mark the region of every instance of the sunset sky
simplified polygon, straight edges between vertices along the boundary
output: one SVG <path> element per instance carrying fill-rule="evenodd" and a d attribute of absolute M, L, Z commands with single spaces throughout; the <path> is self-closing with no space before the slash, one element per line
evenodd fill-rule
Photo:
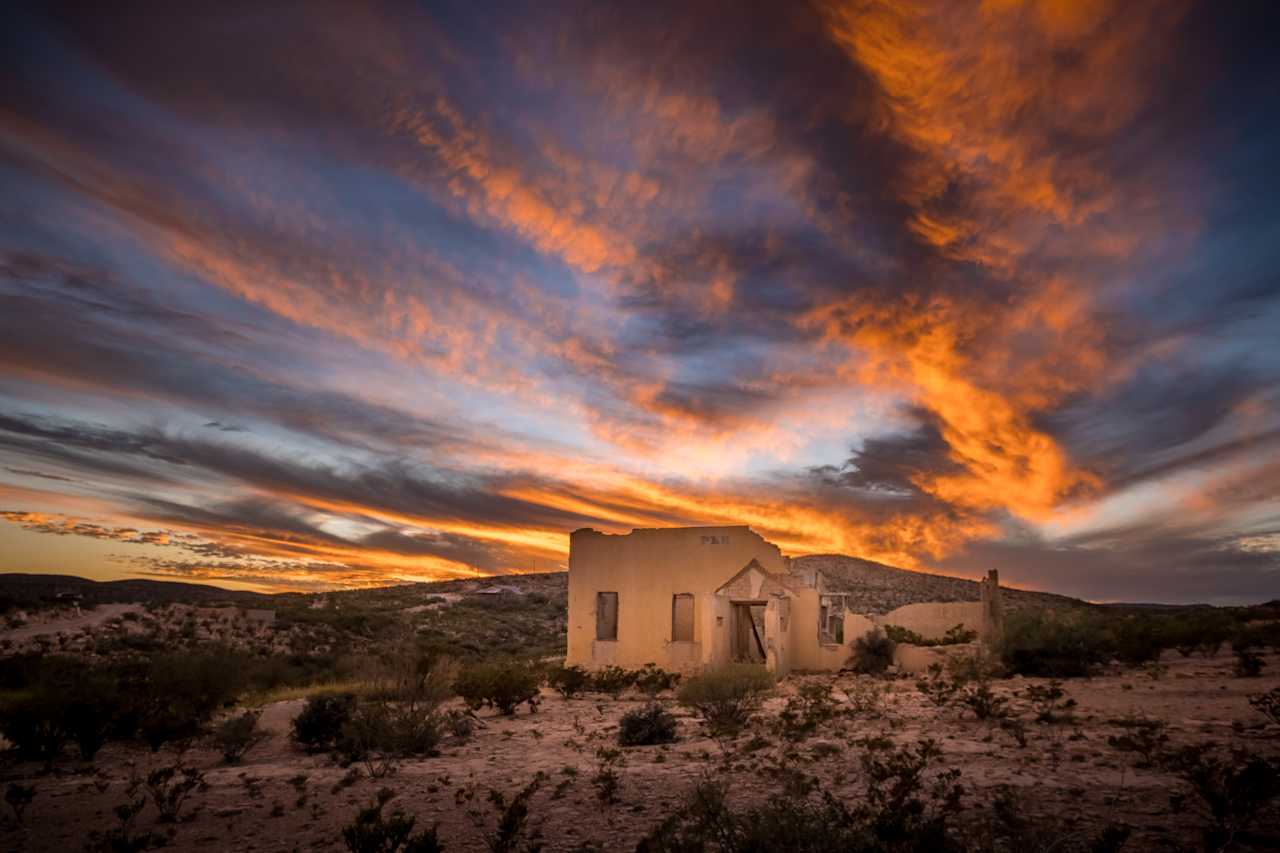
<path fill-rule="evenodd" d="M 308 590 L 565 566 L 569 530 L 747 523 L 792 555 L 833 552 L 970 577 L 997 567 L 1006 582 L 1100 600 L 1247 602 L 1280 597 L 1280 72 L 1271 4 L 1032 0 L 727 3 L 460 3 L 33 3 L 5 17 L 0 62 L 0 570 L 205 581 L 239 588 Z"/>

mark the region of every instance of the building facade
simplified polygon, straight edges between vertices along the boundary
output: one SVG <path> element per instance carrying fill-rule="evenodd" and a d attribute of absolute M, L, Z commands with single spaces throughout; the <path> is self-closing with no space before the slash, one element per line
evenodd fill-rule
<path fill-rule="evenodd" d="M 999 627 L 999 586 L 994 576 L 984 583 L 980 602 L 912 603 L 883 616 L 852 613 L 840 583 L 818 571 L 797 571 L 779 549 L 746 526 L 639 529 L 616 536 L 585 528 L 571 534 L 568 580 L 569 618 L 566 664 L 593 669 L 614 665 L 635 669 L 649 662 L 670 670 L 687 672 L 734 662 L 760 662 L 780 676 L 792 671 L 838 670 L 847 663 L 853 641 L 882 625 L 898 625 L 935 640 L 957 625 L 986 636 Z M 910 669 L 929 655 L 906 655 L 904 661 Z"/>

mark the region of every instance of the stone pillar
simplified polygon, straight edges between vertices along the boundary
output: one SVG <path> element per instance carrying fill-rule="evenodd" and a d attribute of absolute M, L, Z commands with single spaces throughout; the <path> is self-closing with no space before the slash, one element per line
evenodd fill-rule
<path fill-rule="evenodd" d="M 992 569 L 981 583 L 982 623 L 982 641 L 990 648 L 998 647 L 1003 635 L 1003 614 L 998 574 L 997 570 Z"/>

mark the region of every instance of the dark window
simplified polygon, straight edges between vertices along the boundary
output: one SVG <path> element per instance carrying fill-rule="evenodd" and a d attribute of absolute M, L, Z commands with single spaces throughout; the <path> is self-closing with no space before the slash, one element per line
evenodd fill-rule
<path fill-rule="evenodd" d="M 613 641 L 617 639 L 618 616 L 618 594 L 614 592 L 598 592 L 596 612 L 597 620 L 597 640 L 604 640 Z"/>
<path fill-rule="evenodd" d="M 677 594 L 673 596 L 672 613 L 672 642 L 692 642 L 694 633 L 694 596 L 690 594 Z"/>
<path fill-rule="evenodd" d="M 845 609 L 845 595 L 824 595 L 820 597 L 819 618 L 819 641 L 824 644 L 843 644 L 844 640 L 843 626 Z"/>

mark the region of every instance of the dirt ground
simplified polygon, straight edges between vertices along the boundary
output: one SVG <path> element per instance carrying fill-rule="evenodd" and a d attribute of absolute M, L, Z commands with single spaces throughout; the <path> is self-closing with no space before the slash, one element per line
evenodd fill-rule
<path fill-rule="evenodd" d="M 328 756 L 303 754 L 288 743 L 289 721 L 301 706 L 300 700 L 267 706 L 261 722 L 273 735 L 236 766 L 222 766 L 217 752 L 193 747 L 181 759 L 204 770 L 207 789 L 193 793 L 178 824 L 159 824 L 152 804 L 138 816 L 135 829 L 171 834 L 168 849 L 265 851 L 344 850 L 340 829 L 385 786 L 397 794 L 393 802 L 424 826 L 439 822 L 441 837 L 450 851 L 481 850 L 494 821 L 489 789 L 512 795 L 542 771 L 548 777 L 531 801 L 531 821 L 549 850 L 633 849 L 638 838 L 680 804 L 692 785 L 709 774 L 730 784 L 731 802 L 746 803 L 768 796 L 775 783 L 766 768 L 789 749 L 792 763 L 831 780 L 831 789 L 850 799 L 860 795 L 857 739 L 882 734 L 901 744 L 933 737 L 945 752 L 941 769 L 959 768 L 967 805 L 991 800 L 1000 785 L 1017 788 L 1027 813 L 1076 824 L 1081 832 L 1121 820 L 1136 827 L 1126 850 L 1159 850 L 1196 843 L 1203 824 L 1191 798 L 1176 808 L 1170 801 L 1182 784 L 1158 770 L 1135 769 L 1135 756 L 1110 747 L 1106 739 L 1123 731 L 1115 722 L 1135 713 L 1167 721 L 1173 746 L 1208 741 L 1243 744 L 1272 757 L 1280 752 L 1280 727 L 1267 724 L 1246 697 L 1280 685 L 1280 657 L 1270 656 L 1261 678 L 1233 678 L 1228 651 L 1212 659 L 1165 654 L 1166 671 L 1156 678 L 1145 672 L 1118 669 L 1093 679 L 1064 682 L 1076 703 L 1074 724 L 1035 724 L 1025 703 L 1014 699 L 1027 723 L 1027 746 L 963 710 L 931 706 L 909 677 L 884 680 L 851 676 L 795 676 L 781 683 L 752 728 L 724 747 L 706 735 L 701 723 L 668 697 L 664 701 L 679 719 L 679 741 L 668 746 L 625 748 L 618 803 L 603 805 L 590 779 L 597 769 L 596 748 L 614 746 L 619 716 L 642 703 L 642 697 L 565 699 L 545 690 L 538 713 L 504 717 L 481 713 L 482 726 L 466 744 L 446 747 L 438 757 L 404 761 L 386 778 L 358 777 Z M 89 767 L 67 759 L 52 775 L 31 764 L 4 765 L 3 785 L 18 780 L 37 789 L 22 826 L 0 829 L 0 850 L 65 851 L 80 849 L 90 832 L 116 826 L 114 808 L 124 800 L 130 762 L 140 770 L 175 762 L 174 754 L 110 744 Z M 788 695 L 808 678 L 830 682 L 841 704 L 883 693 L 882 707 L 838 719 L 797 745 L 783 741 L 771 724 Z M 1013 696 L 1036 680 L 1016 678 L 995 682 L 998 692 Z M 1263 829 L 1278 829 L 1271 815 Z"/>

